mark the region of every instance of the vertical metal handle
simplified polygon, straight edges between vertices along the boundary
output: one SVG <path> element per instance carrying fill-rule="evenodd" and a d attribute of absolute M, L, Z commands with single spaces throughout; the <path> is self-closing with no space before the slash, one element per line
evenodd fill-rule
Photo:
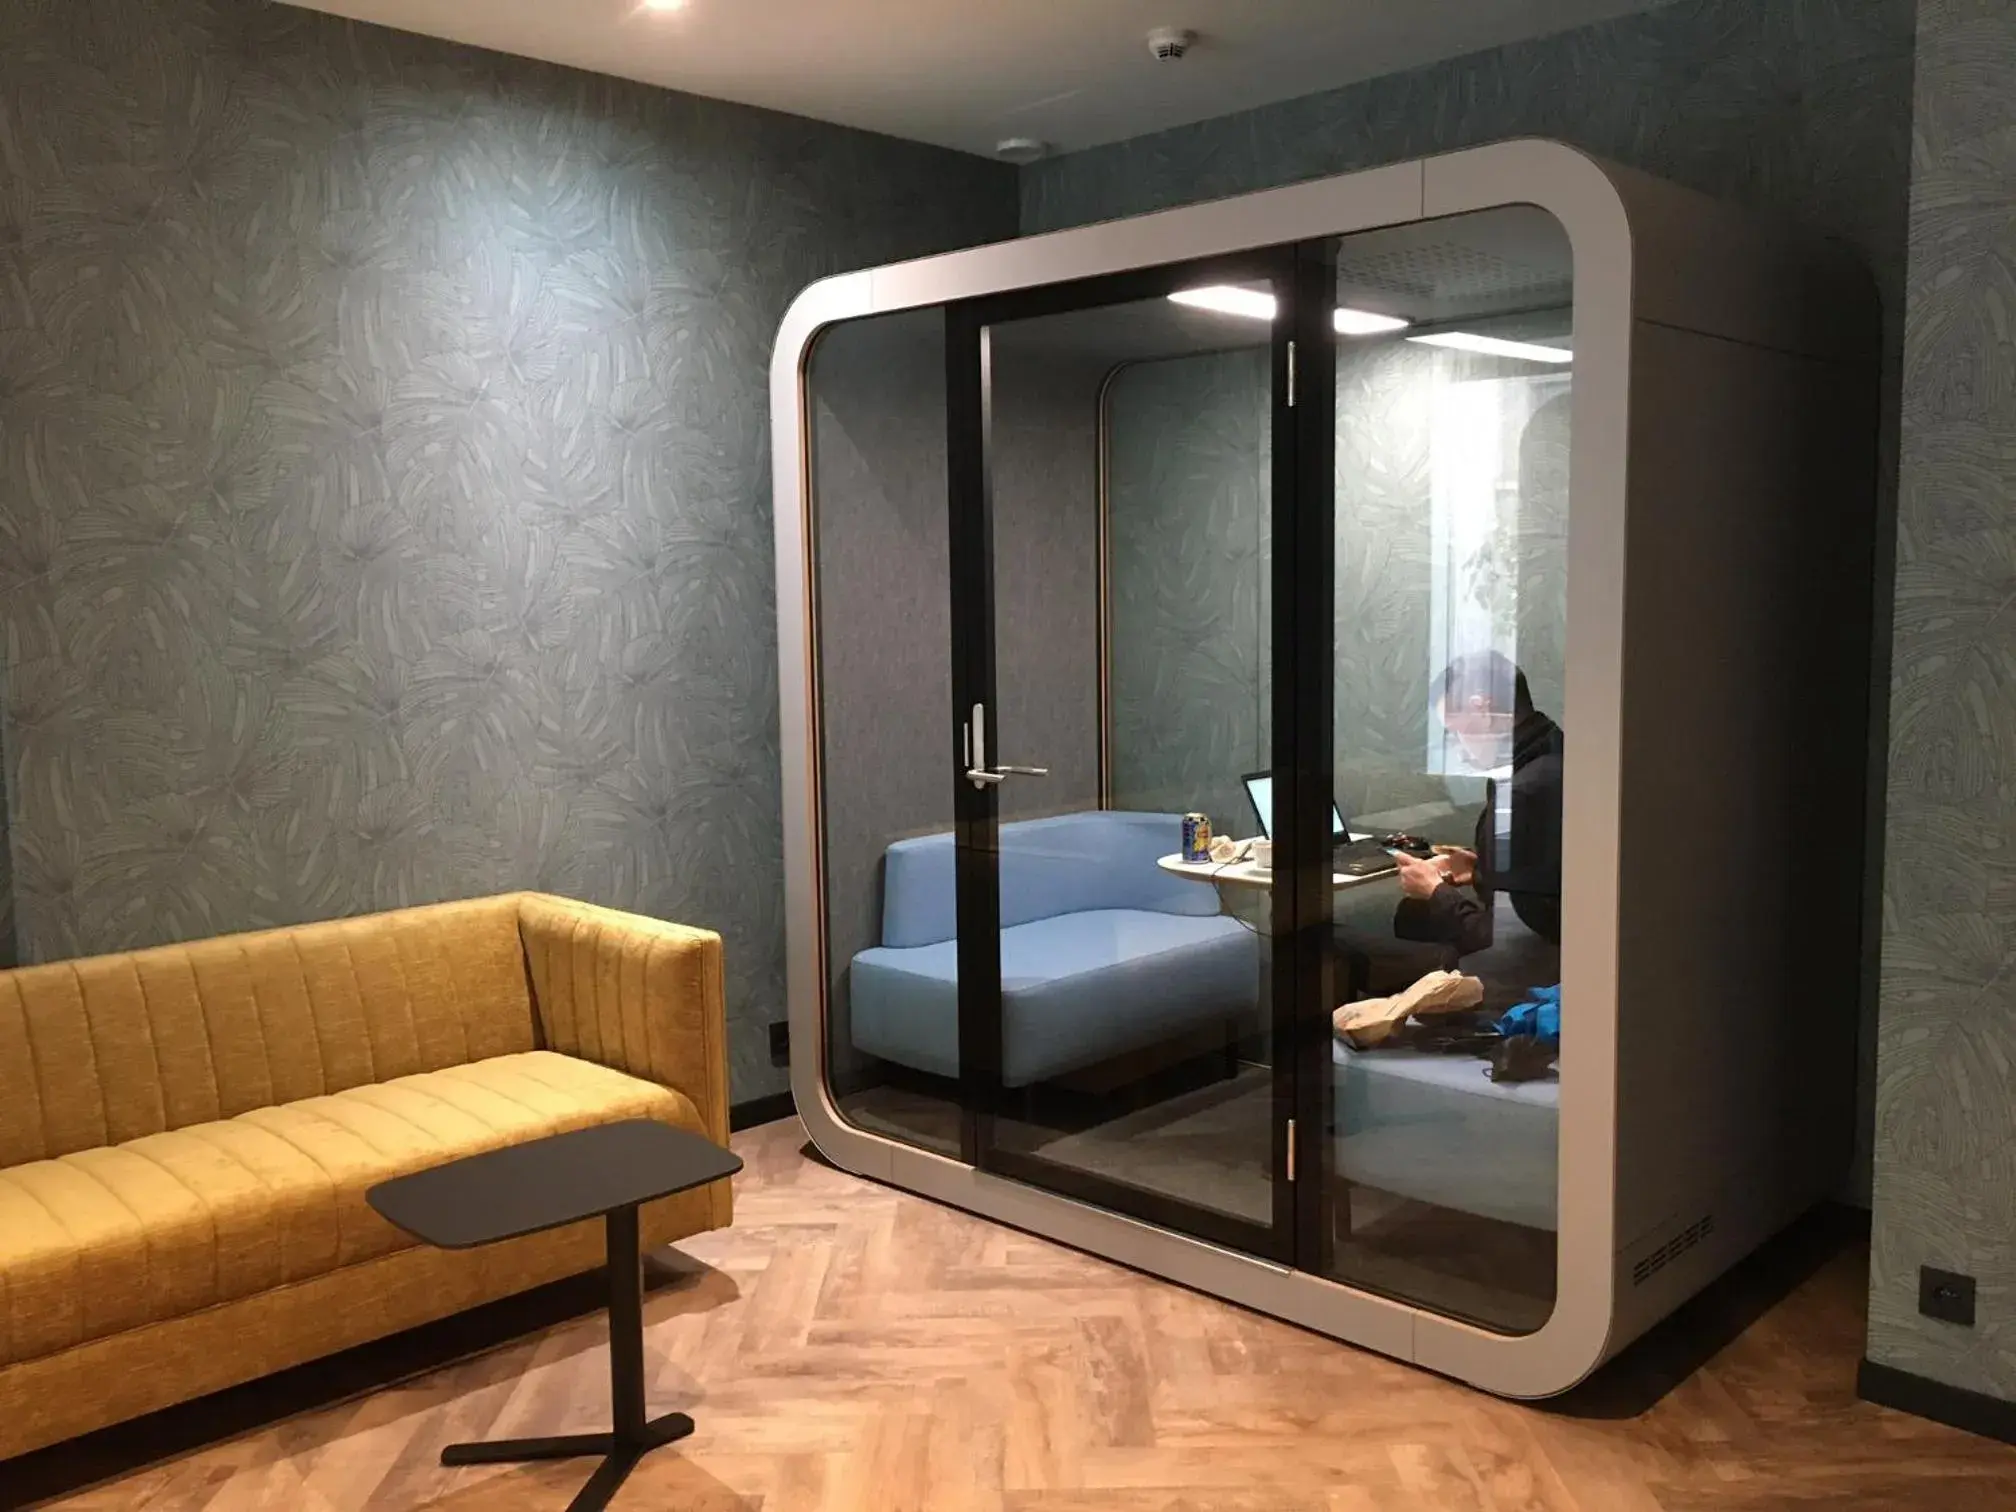
<path fill-rule="evenodd" d="M 966 777 L 979 790 L 1005 781 L 1005 774 L 989 770 L 987 765 L 985 705 L 976 702 L 972 707 L 966 730 L 965 748 L 967 759 Z"/>
<path fill-rule="evenodd" d="M 962 748 L 966 763 L 965 777 L 977 788 L 998 785 L 1010 775 L 1048 776 L 1050 770 L 1045 767 L 1002 764 L 998 769 L 990 769 L 987 760 L 985 706 L 977 702 L 972 708 L 970 718 L 965 727 Z"/>

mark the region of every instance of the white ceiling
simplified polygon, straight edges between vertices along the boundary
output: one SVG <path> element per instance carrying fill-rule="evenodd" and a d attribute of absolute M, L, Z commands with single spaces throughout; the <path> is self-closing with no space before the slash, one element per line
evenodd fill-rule
<path fill-rule="evenodd" d="M 711 96 L 987 154 L 1002 137 L 1024 135 L 1067 151 L 1272 102 L 1659 5 L 1665 0 L 688 0 L 681 11 L 653 14 L 637 0 L 290 0 L 336 14 Z M 1148 54 L 1146 34 L 1163 24 L 1193 29 L 1199 41 L 1183 62 L 1159 63 Z"/>

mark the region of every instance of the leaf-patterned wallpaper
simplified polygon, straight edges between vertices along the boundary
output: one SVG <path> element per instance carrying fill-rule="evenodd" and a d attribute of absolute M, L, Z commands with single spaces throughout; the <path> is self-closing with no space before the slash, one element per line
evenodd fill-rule
<path fill-rule="evenodd" d="M 1105 418 L 1109 536 L 1111 783 L 1115 807 L 1156 812 L 1204 811 L 1220 833 L 1252 834 L 1252 813 L 1240 776 L 1271 765 L 1269 566 L 1272 398 L 1269 350 L 1261 348 L 1139 362 L 1119 370 L 1107 390 Z"/>
<path fill-rule="evenodd" d="M 2016 586 L 2016 343 L 2016 0 L 1921 0 L 1897 569 L 1869 1358 L 1953 1385 L 2016 1401 L 2016 858 L 2016 626 L 2008 614 Z M 1918 1316 L 1918 1268 L 1925 1263 L 1977 1276 L 1979 1325 L 1970 1331 Z"/>
<path fill-rule="evenodd" d="M 828 273 L 1014 234 L 1013 170 L 936 149 L 512 59 L 252 0 L 9 0 L 0 10 L 0 626 L 14 914 L 21 957 L 36 960 L 530 885 L 720 929 L 727 938 L 734 1096 L 776 1091 L 763 1025 L 783 1014 L 781 882 L 766 370 L 777 321 L 798 289 Z"/>

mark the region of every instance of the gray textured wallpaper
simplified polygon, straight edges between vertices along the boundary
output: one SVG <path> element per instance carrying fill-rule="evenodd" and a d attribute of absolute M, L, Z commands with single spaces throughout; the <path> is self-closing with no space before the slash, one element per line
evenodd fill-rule
<path fill-rule="evenodd" d="M 1098 398 L 1109 363 L 1077 353 L 1053 354 L 1017 341 L 1020 327 L 996 326 L 992 346 L 993 398 L 992 483 L 997 708 L 989 753 L 991 761 L 1047 767 L 1046 778 L 1013 777 L 998 790 L 999 816 L 1011 821 L 1099 806 L 1098 482 Z"/>
<path fill-rule="evenodd" d="M 1138 362 L 1119 371 L 1107 394 L 1106 427 L 1112 625 L 1109 639 L 1113 802 L 1119 808 L 1164 812 L 1205 811 L 1222 833 L 1252 834 L 1252 816 L 1239 776 L 1270 765 L 1270 580 L 1271 434 L 1270 351 L 1258 349 Z"/>
<path fill-rule="evenodd" d="M 2016 354 L 2009 323 L 2016 306 L 2016 4 L 2009 0 L 1925 0 L 1921 3 L 1897 582 L 1869 1358 L 1957 1386 L 2016 1401 L 2016 879 L 2016 628 L 2008 609 L 2016 593 Z M 1969 1331 L 1917 1315 L 1917 1272 L 1924 1263 L 1977 1275 L 1979 1326 Z"/>
<path fill-rule="evenodd" d="M 849 977 L 852 955 L 880 941 L 883 851 L 895 839 L 949 829 L 953 821 L 951 750 L 950 578 L 946 470 L 944 317 L 936 310 L 882 315 L 848 322 L 827 333 L 813 350 L 808 385 L 812 401 L 812 486 L 825 814 L 825 893 L 829 966 L 829 1058 L 836 1083 L 854 1084 L 860 1064 L 851 1047 Z"/>
<path fill-rule="evenodd" d="M 0 10 L 0 625 L 6 664 L 4 738 L 19 950 L 31 961 L 515 887 L 535 886 L 722 930 L 727 942 L 735 1097 L 777 1090 L 762 1026 L 784 1012 L 766 368 L 778 318 L 796 291 L 823 274 L 1013 234 L 1013 172 L 970 157 L 469 50 L 253 0 L 8 0 Z"/>

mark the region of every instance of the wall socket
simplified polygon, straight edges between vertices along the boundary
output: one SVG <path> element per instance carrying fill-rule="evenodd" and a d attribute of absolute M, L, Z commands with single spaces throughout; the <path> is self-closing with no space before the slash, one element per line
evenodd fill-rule
<path fill-rule="evenodd" d="M 1973 1327 L 1976 1320 L 1976 1280 L 1971 1276 L 1926 1266 L 1920 1270 L 1919 1311 L 1924 1316 L 1966 1327 Z"/>
<path fill-rule="evenodd" d="M 769 1052 L 771 1064 L 776 1067 L 788 1067 L 790 1051 L 788 1021 L 777 1021 L 768 1025 L 769 1043 Z"/>

